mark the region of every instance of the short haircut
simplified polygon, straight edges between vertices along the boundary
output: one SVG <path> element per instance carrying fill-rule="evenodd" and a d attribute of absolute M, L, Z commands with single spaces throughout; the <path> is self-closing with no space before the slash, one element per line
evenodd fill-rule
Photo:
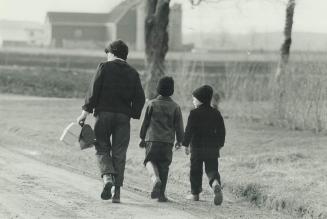
<path fill-rule="evenodd" d="M 117 58 L 121 58 L 121 59 L 125 60 L 127 59 L 128 51 L 128 46 L 121 40 L 117 40 L 112 42 L 104 49 L 105 53 L 109 53 L 109 52 L 116 56 Z"/>

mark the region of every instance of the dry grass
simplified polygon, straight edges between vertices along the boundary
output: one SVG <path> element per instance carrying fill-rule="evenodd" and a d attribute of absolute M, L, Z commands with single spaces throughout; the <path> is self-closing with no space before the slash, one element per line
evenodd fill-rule
<path fill-rule="evenodd" d="M 8 93 L 48 97 L 82 97 L 85 95 L 89 82 L 91 79 L 93 71 L 87 71 L 80 69 L 62 69 L 58 68 L 36 67 L 7 66 L 0 66 L 0 93 Z"/>
<path fill-rule="evenodd" d="M 327 170 L 324 164 L 327 160 L 326 155 L 327 149 L 325 145 L 327 138 L 322 136 L 320 137 L 308 132 L 294 132 L 264 127 L 254 127 L 250 124 L 249 128 L 245 126 L 243 132 L 236 135 L 229 135 L 227 140 L 232 143 L 229 148 L 225 147 L 227 156 L 223 156 L 222 160 L 225 164 L 226 176 L 228 179 L 227 187 L 240 196 L 244 197 L 258 206 L 287 212 L 297 217 L 301 216 L 317 218 L 327 218 L 326 210 L 327 200 L 325 196 L 327 186 L 326 182 Z M 248 138 L 244 138 L 238 142 L 232 141 L 231 139 L 248 135 Z M 238 152 L 230 148 L 239 149 Z"/>
<path fill-rule="evenodd" d="M 312 130 L 318 133 L 319 132 L 326 131 L 327 127 L 327 77 L 326 64 L 318 63 L 307 63 L 303 66 L 299 67 L 293 63 L 288 68 L 285 77 L 284 75 L 285 85 L 285 101 L 282 107 L 285 109 L 284 114 L 279 116 L 283 119 L 277 122 L 283 125 L 294 130 Z"/>
<path fill-rule="evenodd" d="M 282 106 L 274 106 L 273 99 L 272 79 L 276 69 L 274 64 L 266 65 L 259 63 L 231 63 L 225 66 L 222 72 L 210 73 L 204 72 L 204 68 L 201 63 L 190 62 L 181 60 L 176 68 L 168 68 L 168 74 L 174 76 L 176 85 L 174 97 L 178 103 L 186 109 L 191 108 L 191 93 L 195 88 L 204 84 L 208 84 L 213 86 L 215 90 L 220 96 L 225 109 L 225 115 L 227 116 L 262 122 L 266 124 L 286 127 L 293 130 L 311 130 L 315 132 L 327 133 L 327 86 L 326 63 L 305 63 L 305 56 L 304 61 L 300 64 L 291 64 L 285 77 L 285 101 Z M 94 72 L 89 70 L 61 68 L 28 67 L 10 66 L 2 66 L 0 69 L 0 92 L 38 96 L 63 97 L 84 97 L 91 77 Z M 276 108 L 282 107 L 285 109 L 283 115 L 278 115 Z"/>
<path fill-rule="evenodd" d="M 285 100 L 282 106 L 278 106 L 274 105 L 274 75 L 277 67 L 273 64 L 264 65 L 260 63 L 232 63 L 225 66 L 225 72 L 208 73 L 200 70 L 199 63 L 181 61 L 178 69 L 172 69 L 168 72 L 175 78 L 177 84 L 175 97 L 180 104 L 190 108 L 190 100 L 193 89 L 204 84 L 208 84 L 214 87 L 216 93 L 220 95 L 223 102 L 227 102 L 226 107 L 226 112 L 229 116 L 257 121 L 261 121 L 266 124 L 286 127 L 293 130 L 311 130 L 317 133 L 322 132 L 327 133 L 327 63 L 306 62 L 306 57 L 303 55 L 303 62 L 291 63 L 287 70 L 284 78 L 285 94 Z M 284 108 L 284 115 L 278 115 L 277 110 L 280 107 Z"/>

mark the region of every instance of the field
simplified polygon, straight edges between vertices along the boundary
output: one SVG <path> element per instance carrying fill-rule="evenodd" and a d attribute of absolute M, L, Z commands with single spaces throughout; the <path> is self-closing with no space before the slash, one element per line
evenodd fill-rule
<path fill-rule="evenodd" d="M 201 203 L 191 203 L 183 198 L 189 191 L 188 173 L 189 169 L 189 158 L 181 151 L 175 151 L 167 188 L 168 196 L 176 207 L 183 208 L 185 212 L 190 212 L 194 215 L 210 218 L 288 218 L 296 217 L 313 218 L 327 218 L 327 189 L 326 145 L 327 137 L 304 131 L 289 131 L 275 127 L 266 126 L 262 123 L 226 117 L 227 135 L 226 145 L 222 150 L 222 156 L 220 160 L 220 169 L 222 177 L 225 200 L 223 206 L 217 208 L 212 203 L 212 194 L 205 182 Z M 2 128 L 0 135 L 1 147 L 45 163 L 76 173 L 95 178 L 99 177 L 95 161 L 93 148 L 82 152 L 77 148 L 64 145 L 58 140 L 62 130 L 69 122 L 74 121 L 80 112 L 80 106 L 84 100 L 80 99 L 43 98 L 9 95 L 0 95 L 1 106 L 0 111 L 1 119 L 0 124 Z M 142 164 L 144 151 L 138 148 L 138 135 L 140 122 L 132 120 L 132 136 L 128 152 L 125 189 L 149 197 L 150 181 Z M 223 115 L 228 115 L 229 103 L 223 102 L 221 107 Z M 88 122 L 93 123 L 93 119 L 89 117 Z M 187 117 L 187 110 L 182 114 Z"/>
<path fill-rule="evenodd" d="M 285 81 L 286 91 L 285 113 L 282 119 L 276 117 L 271 86 L 274 65 L 263 69 L 261 65 L 252 64 L 247 66 L 235 64 L 226 67 L 227 74 L 217 76 L 200 71 L 190 62 L 181 62 L 179 68 L 170 68 L 168 74 L 174 76 L 176 87 L 174 97 L 182 107 L 185 121 L 191 105 L 190 94 L 194 88 L 205 83 L 211 84 L 220 95 L 221 99 L 220 108 L 225 119 L 227 127 L 226 145 L 221 152 L 220 167 L 224 190 L 225 200 L 222 207 L 215 207 L 212 203 L 212 191 L 205 185 L 201 203 L 193 203 L 185 200 L 184 196 L 189 193 L 189 158 L 181 151 L 175 151 L 170 173 L 167 191 L 172 203 L 163 209 L 179 215 L 177 208 L 197 217 L 217 218 L 327 218 L 327 169 L 326 165 L 327 121 L 326 63 L 308 63 L 301 66 L 290 65 Z M 90 185 L 95 183 L 90 179 L 99 179 L 93 149 L 81 151 L 76 148 L 61 144 L 58 139 L 64 127 L 79 115 L 86 89 L 95 70 L 76 68 L 58 65 L 52 67 L 30 66 L 0 66 L 0 110 L 1 120 L 0 147 L 41 163 L 35 165 L 49 164 L 53 167 L 66 170 L 66 177 L 70 173 L 85 176 Z M 144 151 L 138 148 L 140 121 L 132 120 L 132 136 L 128 153 L 125 189 L 128 196 L 139 195 L 137 200 L 142 200 L 146 209 L 162 208 L 148 201 L 150 181 L 142 164 Z M 77 216 L 88 213 L 73 209 Z M 96 203 L 98 191 L 92 191 Z M 88 189 L 84 186 L 84 196 L 88 195 Z M 60 170 L 56 169 L 52 172 L 56 176 Z M 0 217 L 3 206 L 0 203 Z M 93 119 L 89 117 L 89 122 L 93 124 Z M 0 178 L 0 182 L 7 182 Z M 87 198 L 83 202 L 88 203 Z"/>
<path fill-rule="evenodd" d="M 283 80 L 285 88 L 284 103 L 280 104 L 274 104 L 274 73 L 276 69 L 276 63 L 265 64 L 258 62 L 225 63 L 213 72 L 206 72 L 206 69 L 202 68 L 203 64 L 186 60 L 180 60 L 175 67 L 168 65 L 167 74 L 174 77 L 176 86 L 175 98 L 185 110 L 190 108 L 190 94 L 194 88 L 205 83 L 212 85 L 223 101 L 235 102 L 235 106 L 228 108 L 229 116 L 238 117 L 243 119 L 260 120 L 270 125 L 279 126 L 294 130 L 309 130 L 319 133 L 327 133 L 327 80 L 326 75 L 327 63 L 318 59 L 314 62 L 314 57 L 303 56 L 297 57 L 304 60 L 299 63 L 291 63 Z M 67 66 L 50 67 L 34 66 L 0 66 L 0 92 L 48 97 L 84 97 L 87 87 L 96 67 L 95 63 L 92 69 L 84 68 L 74 68 Z M 145 85 L 145 74 L 141 74 L 141 80 Z M 281 105 L 283 109 L 282 113 L 278 113 Z"/>

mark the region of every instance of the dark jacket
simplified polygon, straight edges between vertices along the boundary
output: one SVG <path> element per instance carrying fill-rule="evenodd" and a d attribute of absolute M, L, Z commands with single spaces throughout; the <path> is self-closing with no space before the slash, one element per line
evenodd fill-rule
<path fill-rule="evenodd" d="M 209 105 L 202 104 L 198 108 L 191 110 L 189 115 L 188 120 L 185 131 L 184 139 L 183 140 L 182 145 L 187 147 L 191 144 L 191 153 L 205 158 L 208 157 L 218 157 L 220 156 L 219 152 L 220 148 L 224 146 L 225 140 L 225 128 L 224 121 L 219 111 L 213 108 Z"/>
<path fill-rule="evenodd" d="M 99 112 L 103 111 L 108 112 L 113 112 L 126 114 L 135 119 L 139 119 L 145 102 L 145 95 L 140 80 L 138 72 L 130 66 L 124 61 L 116 59 L 116 60 L 100 63 L 94 76 L 90 84 L 90 86 L 85 99 L 85 105 L 81 108 L 90 113 L 92 113 L 94 109 L 95 116 Z"/>
<path fill-rule="evenodd" d="M 160 95 L 158 97 L 150 101 L 147 107 L 144 118 L 141 128 L 140 133 L 140 138 L 146 141 L 150 142 L 164 142 L 168 143 L 173 144 L 175 140 L 175 133 L 177 142 L 181 142 L 183 138 L 183 134 L 184 130 L 181 110 L 178 104 L 173 101 L 170 97 L 164 97 Z"/>

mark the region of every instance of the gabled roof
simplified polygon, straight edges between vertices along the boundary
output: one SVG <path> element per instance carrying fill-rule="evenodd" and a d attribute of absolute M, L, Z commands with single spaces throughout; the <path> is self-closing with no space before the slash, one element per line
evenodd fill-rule
<path fill-rule="evenodd" d="M 63 23 L 67 22 L 72 23 L 105 23 L 107 22 L 108 14 L 104 13 L 84 13 L 66 12 L 48 12 L 47 15 L 48 18 L 50 23 Z"/>
<path fill-rule="evenodd" d="M 93 23 L 100 24 L 111 23 L 115 23 L 121 19 L 121 17 L 127 13 L 130 9 L 134 8 L 141 3 L 142 0 L 124 0 L 112 10 L 108 13 L 87 13 L 65 12 L 47 12 L 47 16 L 49 20 L 50 23 Z"/>
<path fill-rule="evenodd" d="M 142 2 L 142 0 L 125 0 L 118 5 L 111 11 L 109 13 L 108 22 L 110 22 L 114 23 L 118 21 L 121 17 L 127 13 L 127 11 L 134 8 Z"/>

